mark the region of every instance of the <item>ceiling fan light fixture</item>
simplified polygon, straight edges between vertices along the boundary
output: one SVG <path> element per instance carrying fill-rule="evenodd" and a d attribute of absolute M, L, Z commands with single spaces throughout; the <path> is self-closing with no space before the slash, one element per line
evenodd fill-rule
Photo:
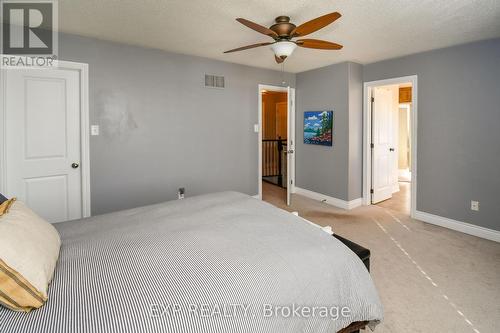
<path fill-rule="evenodd" d="M 279 41 L 271 45 L 271 47 L 276 56 L 283 59 L 291 55 L 297 46 L 294 42 L 286 41 Z"/>
<path fill-rule="evenodd" d="M 336 11 L 316 18 L 297 26 L 290 22 L 290 17 L 286 16 L 280 16 L 275 19 L 275 23 L 268 28 L 243 18 L 236 18 L 238 22 L 255 31 L 272 38 L 273 41 L 260 43 L 249 45 L 226 51 L 223 53 L 229 53 L 251 49 L 259 47 L 271 45 L 275 58 L 276 64 L 283 64 L 286 58 L 292 54 L 297 46 L 304 48 L 327 50 L 338 50 L 342 49 L 342 45 L 322 40 L 306 38 L 304 40 L 303 37 L 321 29 L 337 20 L 342 15 Z M 294 41 L 291 40 L 299 36 L 301 39 Z"/>

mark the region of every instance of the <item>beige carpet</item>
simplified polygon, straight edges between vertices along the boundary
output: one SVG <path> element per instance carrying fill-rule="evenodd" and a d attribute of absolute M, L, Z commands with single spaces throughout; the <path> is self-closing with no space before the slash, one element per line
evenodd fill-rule
<path fill-rule="evenodd" d="M 375 331 L 400 333 L 407 332 L 434 332 L 495 333 L 500 332 L 500 244 L 411 219 L 408 214 L 409 206 L 408 196 L 409 184 L 402 184 L 402 190 L 394 198 L 376 206 L 361 207 L 350 211 L 346 211 L 297 195 L 293 195 L 291 208 L 284 205 L 284 192 L 276 186 L 264 184 L 263 199 L 273 204 L 290 211 L 298 211 L 301 216 L 323 226 L 331 225 L 336 233 L 370 249 L 372 253 L 371 260 L 371 273 L 384 306 L 385 318 Z"/>

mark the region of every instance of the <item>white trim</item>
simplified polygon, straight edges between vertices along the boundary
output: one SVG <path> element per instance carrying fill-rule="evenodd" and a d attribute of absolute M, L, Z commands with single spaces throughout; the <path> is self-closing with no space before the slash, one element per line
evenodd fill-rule
<path fill-rule="evenodd" d="M 287 138 L 287 149 L 293 151 L 292 155 L 287 154 L 287 203 L 289 206 L 291 202 L 291 196 L 295 191 L 295 175 L 296 145 L 295 134 L 296 130 L 295 123 L 296 108 L 295 103 L 295 88 L 288 87 L 287 92 L 288 93 L 287 100 L 287 131 L 288 129 Z M 290 157 L 290 162 L 288 160 L 289 155 Z"/>
<path fill-rule="evenodd" d="M 356 199 L 352 199 L 354 200 L 347 201 L 347 210 L 351 210 L 358 207 L 362 206 L 362 198 L 358 198 Z"/>
<path fill-rule="evenodd" d="M 284 92 L 288 93 L 288 87 L 275 86 L 271 85 L 258 84 L 258 139 L 257 143 L 258 147 L 258 165 L 257 163 L 258 171 L 258 198 L 262 200 L 262 92 L 263 90 Z M 289 190 L 291 190 L 293 194 L 293 187 Z M 295 183 L 295 179 L 293 179 L 293 183 Z"/>
<path fill-rule="evenodd" d="M 362 198 L 355 199 L 350 201 L 347 201 L 326 195 L 301 188 L 296 186 L 295 191 L 296 194 L 302 195 L 307 197 L 342 209 L 349 210 L 353 209 L 362 205 Z"/>
<path fill-rule="evenodd" d="M 79 67 L 80 72 L 81 96 L 81 141 L 82 187 L 82 213 L 83 217 L 91 217 L 91 197 L 90 174 L 90 135 L 89 131 L 90 127 L 89 104 L 89 75 L 88 64 L 84 63 L 74 63 L 64 62 L 68 64 L 72 64 L 76 67 Z"/>
<path fill-rule="evenodd" d="M 414 218 L 421 221 L 454 230 L 471 235 L 486 239 L 497 242 L 500 242 L 500 231 L 495 230 L 486 228 L 479 226 L 443 217 L 420 211 L 416 211 Z"/>
<path fill-rule="evenodd" d="M 258 194 L 251 196 L 256 199 L 261 200 L 261 199 Z"/>
<path fill-rule="evenodd" d="M 417 140 L 418 128 L 417 124 L 418 116 L 418 80 L 417 75 L 408 76 L 367 82 L 364 83 L 363 104 L 363 205 L 371 205 L 371 196 L 370 192 L 371 176 L 371 151 L 370 147 L 371 129 L 371 107 L 372 87 L 406 83 L 411 82 L 412 86 L 411 134 L 411 202 L 410 217 L 415 218 L 417 203 Z"/>
<path fill-rule="evenodd" d="M 7 182 L 6 167 L 4 167 L 6 163 L 6 151 L 5 147 L 6 137 L 6 112 L 4 111 L 6 108 L 6 99 L 4 98 L 6 85 L 6 75 L 0 75 L 0 121 L 0 157 L 0 193 L 6 193 L 5 185 Z M 0 74 L 2 69 L 0 67 Z"/>
<path fill-rule="evenodd" d="M 89 150 L 90 146 L 89 127 L 89 106 L 88 102 L 89 88 L 88 64 L 66 61 L 58 61 L 58 66 L 54 69 L 66 69 L 79 71 L 80 75 L 80 100 L 81 126 L 80 130 L 81 136 L 81 159 L 80 163 L 81 167 L 82 191 L 82 217 L 91 217 L 91 203 L 90 180 L 90 155 Z M 7 178 L 5 164 L 6 160 L 5 145 L 6 126 L 5 115 L 6 117 L 4 91 L 6 83 L 4 74 L 0 82 L 0 99 L 2 102 L 0 105 L 0 119 L 2 120 L 0 128 L 0 191 L 5 191 L 6 177 Z M 35 69 L 45 69 L 37 67 Z M 47 68 L 49 71 L 51 68 Z"/>

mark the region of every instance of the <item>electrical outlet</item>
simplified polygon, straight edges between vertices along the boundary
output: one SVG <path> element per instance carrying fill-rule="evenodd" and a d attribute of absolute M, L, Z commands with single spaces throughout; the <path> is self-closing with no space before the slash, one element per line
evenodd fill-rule
<path fill-rule="evenodd" d="M 477 201 L 471 201 L 471 210 L 475 211 L 479 211 L 479 202 Z"/>
<path fill-rule="evenodd" d="M 98 136 L 99 134 L 99 125 L 91 125 L 91 135 L 94 136 Z"/>
<path fill-rule="evenodd" d="M 185 188 L 179 188 L 178 191 L 178 197 L 179 201 L 180 199 L 184 199 L 185 195 Z"/>

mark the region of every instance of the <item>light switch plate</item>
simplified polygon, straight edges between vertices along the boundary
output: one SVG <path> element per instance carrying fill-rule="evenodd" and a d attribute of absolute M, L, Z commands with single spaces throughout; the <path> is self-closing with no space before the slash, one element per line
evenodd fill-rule
<path fill-rule="evenodd" d="M 254 124 L 254 132 L 257 133 L 259 132 L 259 125 L 258 124 Z"/>
<path fill-rule="evenodd" d="M 99 134 L 99 125 L 91 125 L 91 135 L 94 136 L 98 136 Z"/>

